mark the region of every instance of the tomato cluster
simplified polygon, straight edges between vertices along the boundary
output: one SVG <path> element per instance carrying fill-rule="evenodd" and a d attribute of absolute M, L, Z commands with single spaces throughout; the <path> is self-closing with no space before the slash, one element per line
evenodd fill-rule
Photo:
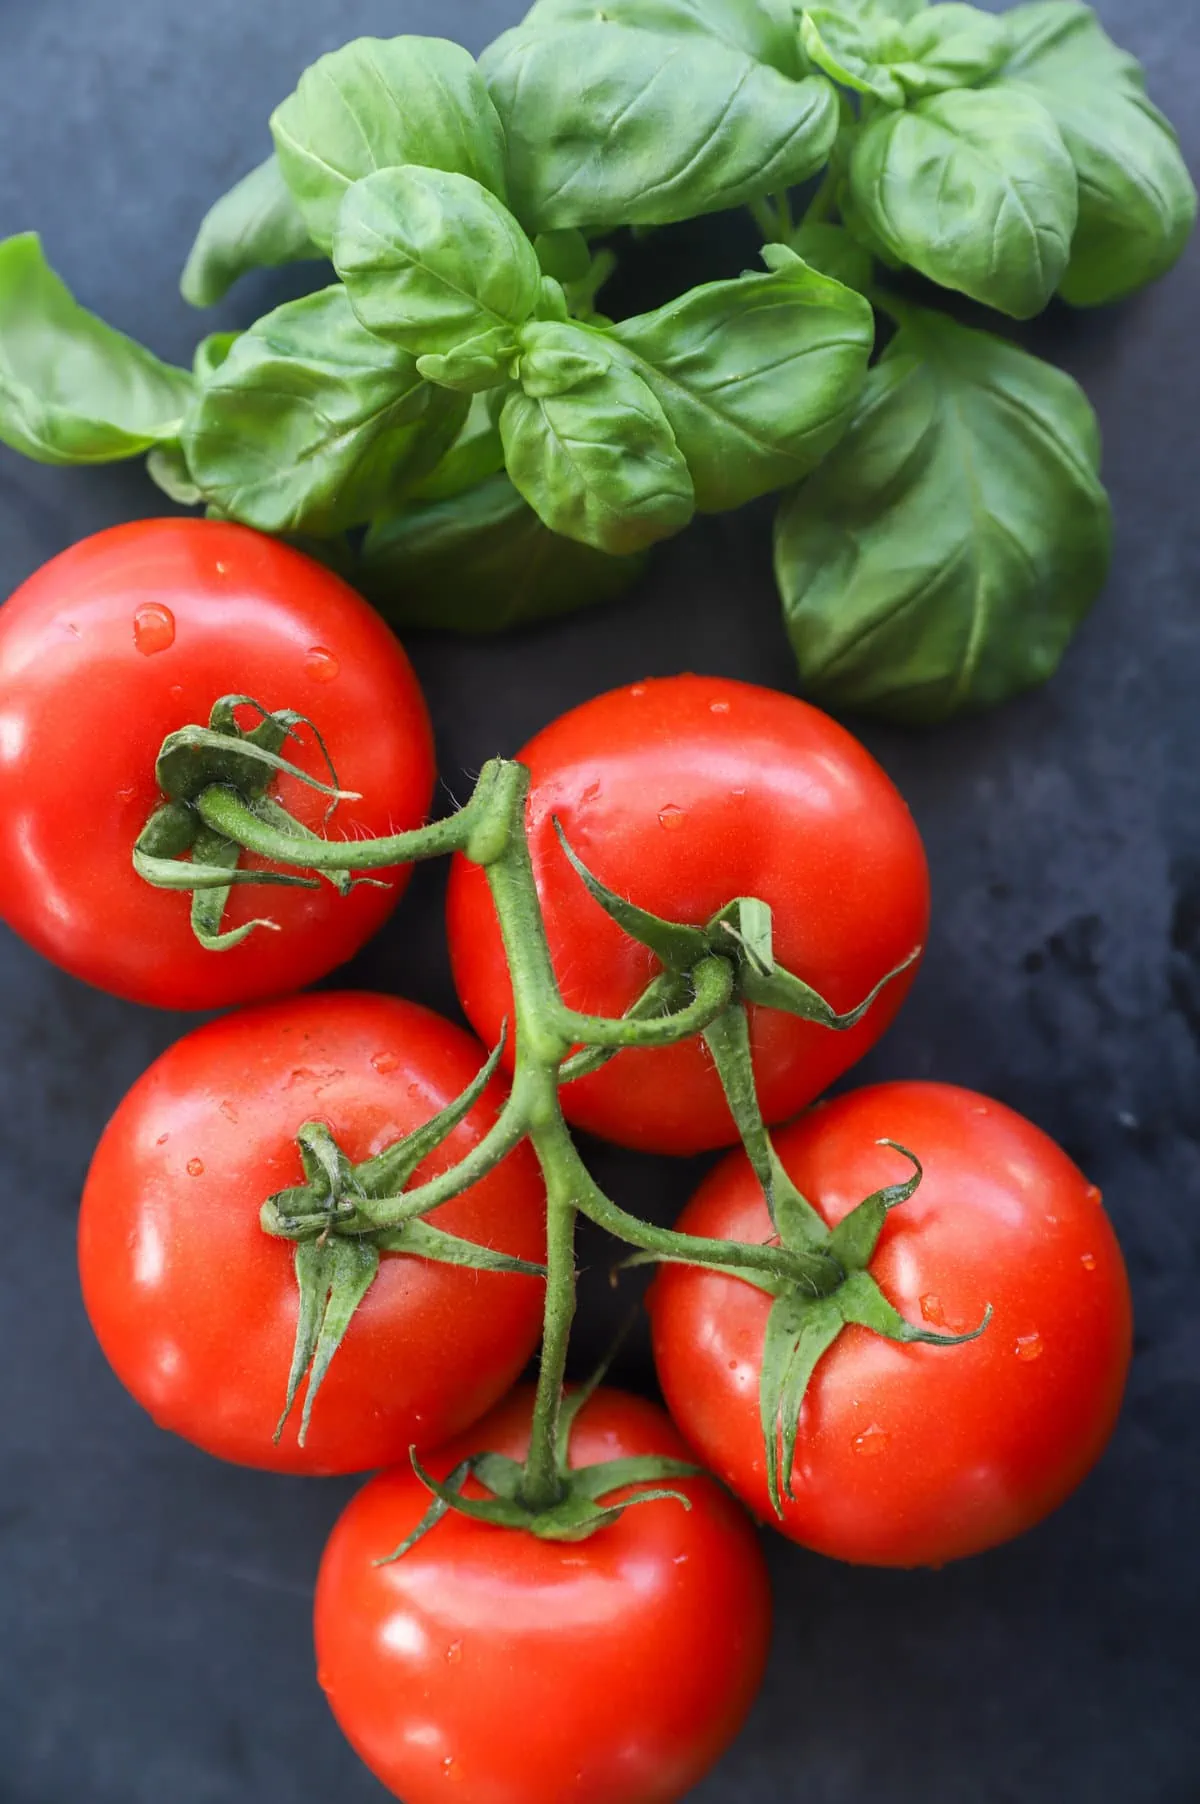
<path fill-rule="evenodd" d="M 185 1007 L 259 1003 L 189 1033 L 140 1078 L 107 1127 L 86 1183 L 78 1238 L 84 1303 L 113 1370 L 155 1420 L 224 1459 L 314 1475 L 379 1470 L 333 1531 L 315 1601 L 319 1677 L 340 1724 L 368 1765 L 408 1804 L 454 1795 L 486 1804 L 670 1804 L 700 1778 L 741 1726 L 764 1668 L 770 1613 L 764 1563 L 748 1518 L 722 1486 L 797 1542 L 844 1561 L 936 1565 L 1009 1539 L 1055 1508 L 1099 1457 L 1118 1411 L 1132 1339 L 1127 1277 L 1098 1193 L 1044 1133 L 999 1104 L 945 1084 L 884 1083 L 806 1108 L 879 1038 L 902 1003 L 928 930 L 929 884 L 918 830 L 886 774 L 845 730 L 803 702 L 742 683 L 683 675 L 605 694 L 546 727 L 520 755 L 532 778 L 524 830 L 552 975 L 570 1019 L 634 1017 L 676 933 L 733 969 L 780 969 L 824 1010 L 745 1003 L 752 1108 L 734 1097 L 711 1035 L 605 1052 L 560 1091 L 570 1121 L 634 1148 L 670 1154 L 728 1147 L 677 1224 L 695 1242 L 792 1253 L 857 1296 L 799 1384 L 779 1373 L 785 1420 L 767 1420 L 771 1317 L 788 1299 L 769 1275 L 670 1255 L 649 1291 L 655 1358 L 668 1409 L 601 1387 L 569 1418 L 561 1480 L 617 1462 L 589 1515 L 539 1517 L 537 1532 L 481 1519 L 523 1460 L 529 1485 L 541 1403 L 514 1384 L 536 1345 L 555 1271 L 539 1138 L 500 1142 L 521 1078 L 514 949 L 471 843 L 456 856 L 447 909 L 453 971 L 464 1011 L 483 1042 L 416 1005 L 379 995 L 290 993 L 339 966 L 389 914 L 407 873 L 393 862 L 370 883 L 228 890 L 226 925 L 270 924 L 214 954 L 190 931 L 188 897 L 136 874 L 131 850 L 161 798 L 158 749 L 230 695 L 243 715 L 289 709 L 288 751 L 255 818 L 356 847 L 421 825 L 434 781 L 429 719 L 405 653 L 363 601 L 324 568 L 239 526 L 162 520 L 99 535 L 46 566 L 0 612 L 0 914 L 40 950 L 77 975 L 144 1004 Z M 778 1431 L 796 1444 L 782 1492 L 767 1454 Z M 878 1216 L 856 1267 L 846 1224 Z M 308 1373 L 308 1412 L 280 1413 Z M 439 1200 L 420 1221 L 411 1198 L 432 1184 Z M 251 852 L 239 872 L 287 876 Z M 639 1475 L 651 1462 L 674 1474 L 667 1489 Z M 478 1162 L 473 1181 L 450 1187 L 463 1159 Z M 770 946 L 749 931 L 767 909 Z"/>

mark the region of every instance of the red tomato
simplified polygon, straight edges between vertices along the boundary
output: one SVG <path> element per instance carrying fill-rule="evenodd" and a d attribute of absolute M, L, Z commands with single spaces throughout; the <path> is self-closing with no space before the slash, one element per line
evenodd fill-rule
<path fill-rule="evenodd" d="M 1103 1450 L 1115 1423 L 1131 1353 L 1131 1308 L 1123 1259 L 1096 1190 L 1048 1136 L 1004 1106 L 953 1086 L 912 1082 L 867 1087 L 823 1105 L 775 1137 L 779 1155 L 800 1189 L 833 1225 L 867 1194 L 906 1175 L 905 1160 L 876 1142 L 886 1135 L 914 1151 L 926 1172 L 916 1195 L 889 1215 L 871 1269 L 892 1302 L 913 1322 L 951 1333 L 974 1328 L 990 1303 L 994 1317 L 981 1338 L 960 1347 L 892 1344 L 858 1327 L 848 1328 L 818 1365 L 801 1413 L 793 1501 L 785 1501 L 784 1533 L 811 1548 L 848 1561 L 901 1566 L 942 1563 L 1004 1542 L 1045 1517 L 1077 1486 Z M 743 1282 L 672 1265 L 657 1276 L 650 1298 L 659 1378 L 675 1419 L 702 1456 L 760 1516 L 775 1521 L 767 1496 L 757 1388 L 769 1298 Z M 761 1241 L 771 1233 L 762 1193 L 741 1153 L 725 1159 L 702 1184 L 679 1220 L 683 1231 Z"/>
<path fill-rule="evenodd" d="M 734 897 L 753 894 L 772 905 L 778 959 L 844 1012 L 925 940 L 929 908 L 928 875 L 920 838 L 901 796 L 865 749 L 829 717 L 793 698 L 741 682 L 685 675 L 613 691 L 571 711 L 536 736 L 520 755 L 534 773 L 529 818 L 531 850 L 555 966 L 567 1003 L 586 1011 L 620 1016 L 658 968 L 651 954 L 624 935 L 589 896 L 557 843 L 551 818 L 557 814 L 577 855 L 611 888 L 661 916 L 701 925 Z M 563 1108 L 572 1122 L 626 1146 L 682 1154 L 730 1143 L 737 1135 L 704 1045 L 695 1040 L 668 1049 L 628 1052 L 563 1091 Z M 913 977 L 897 978 L 855 1029 L 839 1034 L 772 1011 L 758 1011 L 752 1023 L 756 1070 L 766 1119 L 781 1120 L 808 1103 L 873 1044 L 895 1016 Z M 483 872 L 458 859 L 451 878 L 448 921 L 454 973 L 464 1010 L 491 1045 L 512 1005 L 507 970 Z"/>
<path fill-rule="evenodd" d="M 297 988 L 323 975 L 353 954 L 387 919 L 408 873 L 383 871 L 389 887 L 360 886 L 342 900 L 326 882 L 317 890 L 243 887 L 233 891 L 225 925 L 267 916 L 283 931 L 258 931 L 240 946 L 219 954 L 202 950 L 189 929 L 189 896 L 152 889 L 131 868 L 133 844 L 159 800 L 154 764 L 164 736 L 188 724 L 206 724 L 213 701 L 228 693 L 248 694 L 268 709 L 291 708 L 316 720 L 335 761 L 340 784 L 364 800 L 340 805 L 330 830 L 353 838 L 416 826 L 424 820 L 434 779 L 431 734 L 423 698 L 404 651 L 374 611 L 335 575 L 281 543 L 238 526 L 181 517 L 120 526 L 85 540 L 42 567 L 0 610 L 0 916 L 45 956 L 92 984 L 136 1001 L 173 1008 L 217 1007 Z M 276 797 L 308 827 L 323 829 L 327 800 L 293 779 L 282 779 Z M 329 777 L 311 734 L 289 745 L 288 757 L 314 776 Z"/>
<path fill-rule="evenodd" d="M 751 1527 L 735 1504 L 708 1478 L 670 1481 L 691 1499 L 690 1511 L 670 1499 L 632 1507 L 615 1524 L 578 1543 L 553 1543 L 449 1515 L 399 1561 L 377 1567 L 419 1521 L 431 1499 L 410 1471 L 399 1468 L 372 1481 L 350 1504 L 333 1531 L 318 1577 L 315 1620 L 319 1680 L 343 1730 L 366 1764 L 407 1804 L 441 1804 L 450 1795 L 485 1804 L 666 1804 L 687 1794 L 737 1734 L 761 1681 L 769 1633 L 770 1603 L 765 1565 Z M 686 1451 L 662 1409 L 629 1395 L 603 1389 L 581 1411 L 570 1445 L 573 1465 L 649 1453 L 677 1456 Z M 525 1456 L 532 1394 L 523 1389 L 429 1466 L 443 1477 L 464 1454 L 484 1449 Z"/>
<path fill-rule="evenodd" d="M 484 1060 L 472 1037 L 423 1007 L 384 996 L 327 993 L 266 1005 L 204 1025 L 169 1049 L 132 1088 L 103 1135 L 87 1180 L 78 1233 L 84 1303 L 100 1343 L 119 1378 L 159 1423 L 224 1459 L 275 1470 L 323 1474 L 361 1471 L 406 1458 L 411 1443 L 435 1444 L 468 1425 L 507 1391 L 537 1343 L 543 1287 L 534 1277 L 487 1273 L 388 1253 L 324 1380 L 303 1450 L 298 1444 L 299 1399 L 278 1447 L 271 1442 L 285 1394 L 298 1312 L 292 1246 L 261 1231 L 259 1209 L 270 1194 L 304 1180 L 294 1135 L 309 1119 L 326 1122 L 349 1158 L 359 1163 L 432 1117 L 467 1086 Z M 524 1145 L 472 1189 L 438 1209 L 438 1226 L 523 1258 L 544 1259 L 544 1196 L 535 1161 Z M 493 1122 L 504 1088 L 497 1082 L 415 1177 L 420 1182 L 460 1159 Z"/>

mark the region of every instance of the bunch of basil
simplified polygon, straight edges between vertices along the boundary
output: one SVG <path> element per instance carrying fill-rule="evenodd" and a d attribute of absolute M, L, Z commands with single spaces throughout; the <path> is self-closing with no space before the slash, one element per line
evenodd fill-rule
<path fill-rule="evenodd" d="M 542 0 L 477 61 L 453 42 L 417 37 L 359 40 L 313 64 L 271 119 L 276 153 L 217 203 L 204 222 L 182 278 L 185 297 L 207 306 L 247 269 L 327 256 L 338 280 L 234 333 L 205 338 L 190 373 L 166 365 L 77 306 L 28 234 L 0 244 L 0 438 L 43 462 L 90 463 L 148 453 L 150 472 L 171 497 L 273 532 L 323 541 L 398 622 L 488 631 L 618 591 L 652 543 L 681 530 L 692 517 L 786 489 L 775 534 L 778 581 L 805 691 L 828 704 L 922 723 L 992 703 L 1048 676 L 1105 576 L 1111 531 L 1094 415 L 1074 381 L 1007 342 L 876 289 L 876 268 L 903 266 L 1019 320 L 1060 296 L 1077 307 L 1113 300 L 1164 273 L 1186 242 L 1197 200 L 1170 126 L 1148 101 L 1141 72 L 1077 0 L 1036 0 L 1002 15 L 919 0 Z M 763 231 L 763 271 L 700 286 L 653 312 L 612 322 L 595 305 L 614 259 L 604 237 L 748 205 Z M 876 306 L 899 327 L 872 367 Z M 800 221 L 789 192 L 824 171 Z"/>

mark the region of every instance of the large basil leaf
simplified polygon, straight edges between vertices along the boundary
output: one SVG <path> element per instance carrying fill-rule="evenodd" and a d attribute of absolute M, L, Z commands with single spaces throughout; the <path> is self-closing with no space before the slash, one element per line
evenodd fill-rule
<path fill-rule="evenodd" d="M 879 112 L 867 120 L 853 146 L 850 174 L 851 198 L 868 226 L 889 252 L 933 280 L 1020 319 L 1030 317 L 1047 305 L 1066 269 L 1079 204 L 1074 165 L 1050 113 L 1031 93 L 997 88 L 946 92 L 901 111 Z"/>
<path fill-rule="evenodd" d="M 641 570 L 643 558 L 610 556 L 546 528 L 502 472 L 457 495 L 413 506 L 372 526 L 366 538 L 354 581 L 394 625 L 401 628 L 437 628 L 464 633 L 491 633 L 612 598 L 627 588 Z"/>
<path fill-rule="evenodd" d="M 520 29 L 554 29 L 569 23 L 613 22 L 669 36 L 699 36 L 720 41 L 795 78 L 801 73 L 801 60 L 798 55 L 795 17 L 789 0 L 535 0 Z"/>
<path fill-rule="evenodd" d="M 194 385 L 190 373 L 159 361 L 153 354 L 81 307 L 46 261 L 37 233 L 25 233 L 0 241 L 0 440 L 37 462 L 60 465 L 103 463 L 133 457 L 157 444 L 175 440 Z"/>
<path fill-rule="evenodd" d="M 315 241 L 325 250 L 331 245 L 342 198 L 350 184 L 380 169 L 413 163 L 467 175 L 503 197 L 505 191 L 503 131 L 473 57 L 461 46 L 444 39 L 404 36 L 388 40 L 361 38 L 319 59 L 302 74 L 297 89 L 272 115 L 271 126 L 282 171 Z"/>
<path fill-rule="evenodd" d="M 417 353 L 448 353 L 465 339 L 500 328 L 512 333 L 531 316 L 539 300 L 542 272 L 534 247 L 504 204 L 471 177 L 419 167 L 385 169 L 355 184 L 346 195 L 335 239 L 334 260 L 359 318 L 370 331 Z"/>
<path fill-rule="evenodd" d="M 567 25 L 556 31 L 518 27 L 493 43 L 480 62 L 506 131 L 511 202 L 518 217 L 531 233 L 572 226 L 601 228 L 626 224 L 661 225 L 734 206 L 803 180 L 825 162 L 837 130 L 836 92 L 822 76 L 794 80 L 726 43 L 697 34 L 669 37 L 615 23 Z"/>
<path fill-rule="evenodd" d="M 613 329 L 613 338 L 636 358 L 635 368 L 658 397 L 691 473 L 697 507 L 708 512 L 732 508 L 806 476 L 840 435 L 861 390 L 874 337 L 872 308 L 861 296 L 807 267 L 792 253 L 777 246 L 767 248 L 779 265 L 771 272 L 701 286 L 652 313 L 626 320 Z"/>
<path fill-rule="evenodd" d="M 521 389 L 507 396 L 499 420 L 508 471 L 514 485 L 550 529 L 614 555 L 628 555 L 682 529 L 693 516 L 695 501 L 691 477 L 666 415 L 649 386 L 599 333 L 577 325 L 542 321 L 527 328 L 522 338 Z"/>
<path fill-rule="evenodd" d="M 1109 557 L 1110 511 L 1098 474 L 1099 438 L 1094 414 L 1078 385 L 1065 373 L 994 337 L 914 309 L 869 378 L 856 420 L 827 461 L 781 508 L 776 531 L 776 567 L 786 619 L 806 693 L 825 705 L 924 725 L 991 705 L 1047 679 L 1104 581 Z"/>
<path fill-rule="evenodd" d="M 181 294 L 192 306 L 207 307 L 217 303 L 240 276 L 254 269 L 276 267 L 308 259 L 319 259 L 322 254 L 310 237 L 308 226 L 282 176 L 277 158 L 272 155 L 243 178 L 209 210 L 202 223 L 181 277 Z"/>
<path fill-rule="evenodd" d="M 1044 0 L 1016 8 L 1007 18 L 1016 49 L 998 79 L 1004 88 L 1033 94 L 1053 116 L 1074 163 L 1079 185 L 1079 215 L 1068 266 L 1059 287 L 1064 298 L 1076 305 L 1096 305 L 1122 297 L 1162 275 L 1178 259 L 1196 219 L 1197 196 L 1171 125 L 1147 98 L 1139 65 L 1109 40 L 1091 9 L 1072 0 Z"/>
<path fill-rule="evenodd" d="M 340 284 L 279 307 L 239 337 L 201 390 L 185 423 L 183 445 L 191 475 L 207 500 L 229 516 L 266 531 L 330 534 L 369 518 L 401 485 L 437 462 L 460 428 L 468 403 L 422 381 L 409 354 L 370 335 L 358 321 Z"/>

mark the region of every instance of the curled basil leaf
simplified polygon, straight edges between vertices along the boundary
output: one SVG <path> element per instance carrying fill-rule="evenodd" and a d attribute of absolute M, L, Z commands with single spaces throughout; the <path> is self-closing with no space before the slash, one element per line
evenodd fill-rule
<path fill-rule="evenodd" d="M 1109 40 L 1091 9 L 1072 0 L 1040 0 L 1006 15 L 1015 50 L 997 80 L 1002 89 L 1025 92 L 1037 98 L 1055 120 L 1077 171 L 1079 190 L 1078 222 L 1060 292 L 1067 301 L 1080 306 L 1097 305 L 1123 297 L 1164 274 L 1179 257 L 1196 219 L 1197 195 L 1171 125 L 1149 101 L 1139 65 Z"/>
<path fill-rule="evenodd" d="M 1028 318 L 1046 306 L 1066 270 L 1079 205 L 1073 161 L 1049 112 L 1032 94 L 995 88 L 948 91 L 901 111 L 879 112 L 867 120 L 853 146 L 850 175 L 852 200 L 870 229 L 893 256 L 910 264 L 932 280 L 1018 318 Z"/>
<path fill-rule="evenodd" d="M 176 503 L 185 506 L 194 506 L 201 503 L 204 497 L 191 475 L 181 446 L 175 442 L 152 447 L 146 457 L 146 471 L 159 489 Z"/>
<path fill-rule="evenodd" d="M 277 267 L 309 259 L 318 259 L 323 255 L 310 236 L 307 224 L 284 179 L 274 154 L 243 178 L 211 208 L 202 222 L 179 283 L 183 298 L 197 308 L 209 307 L 219 301 L 238 278 L 253 269 Z"/>
<path fill-rule="evenodd" d="M 809 61 L 841 85 L 874 97 L 891 106 L 903 106 L 906 90 L 881 56 L 878 41 L 879 33 L 873 22 L 829 7 L 819 7 L 804 11 L 800 21 L 801 44 Z"/>
<path fill-rule="evenodd" d="M 402 36 L 391 39 L 360 38 L 319 59 L 304 72 L 294 93 L 277 108 L 270 122 L 281 170 L 314 239 L 324 250 L 330 248 L 343 195 L 350 184 L 381 169 L 414 163 L 469 176 L 502 197 L 505 191 L 503 131 L 473 57 L 461 45 L 439 38 Z"/>
<path fill-rule="evenodd" d="M 200 392 L 184 424 L 183 445 L 190 472 L 207 500 L 228 516 L 267 531 L 330 534 L 368 519 L 399 486 L 404 475 L 434 466 L 461 426 L 468 403 L 421 380 L 410 354 L 369 334 L 358 321 L 340 284 L 279 307 L 238 338 Z"/>
<path fill-rule="evenodd" d="M 549 530 L 501 472 L 460 494 L 413 505 L 374 524 L 367 535 L 354 581 L 397 628 L 437 628 L 460 633 L 494 633 L 612 598 L 624 591 L 641 572 L 643 558 L 610 556 Z"/>
<path fill-rule="evenodd" d="M 622 360 L 601 334 L 583 327 L 555 322 L 534 322 L 522 333 L 521 388 L 506 398 L 499 420 L 508 471 L 514 485 L 550 529 L 614 555 L 628 555 L 682 529 L 693 515 L 695 502 L 692 480 L 665 413 L 648 384 Z"/>
<path fill-rule="evenodd" d="M 480 59 L 507 138 L 511 204 L 528 231 L 541 232 L 559 228 L 663 224 L 732 207 L 806 179 L 825 161 L 837 130 L 836 92 L 822 76 L 795 80 L 724 42 L 698 34 L 669 37 L 617 23 L 595 23 L 542 31 L 522 26 L 502 36 Z"/>
<path fill-rule="evenodd" d="M 462 340 L 500 329 L 511 333 L 533 315 L 541 297 L 542 273 L 534 247 L 508 209 L 478 182 L 467 176 L 417 166 L 383 170 L 355 184 L 345 197 L 335 238 L 334 260 L 358 317 L 369 331 L 417 353 L 452 353 Z"/>
<path fill-rule="evenodd" d="M 845 226 L 818 220 L 806 220 L 789 235 L 786 244 L 812 268 L 849 288 L 865 294 L 872 286 L 874 271 L 873 260 L 870 250 L 856 239 Z"/>
<path fill-rule="evenodd" d="M 46 261 L 38 234 L 25 233 L 0 241 L 0 440 L 37 462 L 58 465 L 99 464 L 133 457 L 158 444 L 175 440 L 194 385 L 190 373 L 165 363 L 79 305 Z"/>
<path fill-rule="evenodd" d="M 795 78 L 802 73 L 797 48 L 795 18 L 789 0 L 537 0 L 524 19 L 522 29 L 548 29 L 571 23 L 612 22 L 667 36 L 698 36 L 717 40 Z"/>
<path fill-rule="evenodd" d="M 798 480 L 815 466 L 845 428 L 864 380 L 874 337 L 873 310 L 860 295 L 815 272 L 782 246 L 769 246 L 763 254 L 775 264 L 770 272 L 700 286 L 655 312 L 626 320 L 613 328 L 612 336 L 636 361 L 634 367 L 656 394 L 690 470 L 698 509 L 725 510 Z"/>
<path fill-rule="evenodd" d="M 868 379 L 855 422 L 823 466 L 783 504 L 776 527 L 776 571 L 804 690 L 821 704 L 913 724 L 928 724 L 994 704 L 1049 677 L 1105 579 L 1110 548 L 1110 510 L 1098 473 L 1100 436 L 1087 399 L 1072 378 L 1006 342 L 926 311 L 904 311 L 902 328 Z"/>

